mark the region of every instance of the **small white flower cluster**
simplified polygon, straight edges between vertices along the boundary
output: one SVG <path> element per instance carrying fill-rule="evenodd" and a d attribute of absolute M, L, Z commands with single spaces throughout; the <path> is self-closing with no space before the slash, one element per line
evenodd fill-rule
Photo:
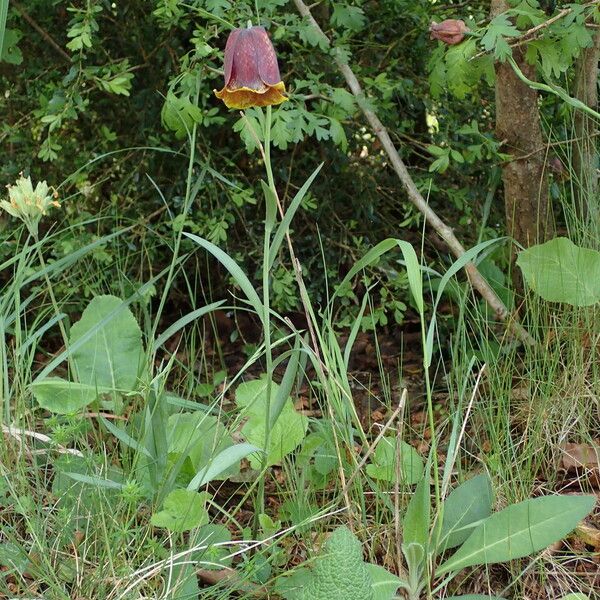
<path fill-rule="evenodd" d="M 21 175 L 14 185 L 7 185 L 9 199 L 0 201 L 0 207 L 8 213 L 24 222 L 31 234 L 37 237 L 39 220 L 45 215 L 51 207 L 60 207 L 57 197 L 57 192 L 44 181 L 37 183 L 34 190 L 30 176 L 26 178 Z"/>

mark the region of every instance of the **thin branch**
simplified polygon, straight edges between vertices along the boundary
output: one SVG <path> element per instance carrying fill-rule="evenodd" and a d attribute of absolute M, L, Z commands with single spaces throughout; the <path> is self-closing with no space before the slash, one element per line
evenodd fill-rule
<path fill-rule="evenodd" d="M 49 45 L 53 47 L 56 52 L 62 56 L 66 61 L 71 62 L 71 57 L 54 39 L 51 35 L 38 24 L 27 12 L 19 2 L 13 1 L 12 4 L 19 14 L 30 24 L 32 28 L 36 30 Z"/>
<path fill-rule="evenodd" d="M 340 58 L 339 54 L 333 52 L 334 60 L 347 83 L 364 115 L 379 139 L 389 158 L 392 166 L 401 181 L 410 200 L 424 216 L 426 220 L 442 238 L 455 256 L 459 258 L 465 254 L 465 249 L 456 237 L 452 229 L 442 221 L 429 205 L 418 189 L 394 145 L 387 130 L 374 111 L 370 108 L 359 82 L 349 65 Z M 536 343 L 531 336 L 512 316 L 502 301 L 477 269 L 473 262 L 469 262 L 464 267 L 471 284 L 480 294 L 494 312 L 497 318 L 508 323 L 509 327 L 520 340 L 529 344 Z M 294 0 L 297 10 L 307 21 L 323 41 L 331 47 L 330 42 L 302 0 Z"/>
<path fill-rule="evenodd" d="M 513 38 L 509 44 L 510 48 L 515 48 L 526 44 L 532 41 L 532 38 L 536 37 L 537 34 L 572 12 L 574 8 L 564 8 L 555 15 L 542 23 L 529 29 L 521 34 L 520 36 Z M 600 4 L 600 0 L 594 0 L 581 6 L 584 8 Z M 475 60 L 489 53 L 486 51 L 482 51 L 473 56 L 470 60 Z"/>

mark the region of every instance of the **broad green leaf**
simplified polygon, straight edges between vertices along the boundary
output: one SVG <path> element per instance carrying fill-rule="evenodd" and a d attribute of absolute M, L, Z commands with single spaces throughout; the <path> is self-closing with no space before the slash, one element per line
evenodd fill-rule
<path fill-rule="evenodd" d="M 99 394 L 108 393 L 114 391 L 110 388 L 99 387 L 92 385 L 71 382 L 57 377 L 51 377 L 32 383 L 30 387 L 33 394 L 40 407 L 58 414 L 69 414 L 77 412 L 92 402 L 95 401 Z"/>
<path fill-rule="evenodd" d="M 384 567 L 374 564 L 367 563 L 367 569 L 372 579 L 373 583 L 372 587 L 374 593 L 373 600 L 393 600 L 396 596 L 397 591 L 405 582 L 401 579 L 388 571 Z"/>
<path fill-rule="evenodd" d="M 242 411 L 243 415 L 247 417 L 247 421 L 242 429 L 242 433 L 248 442 L 260 448 L 264 448 L 265 440 L 266 413 L 267 396 L 266 391 L 267 381 L 264 375 L 261 379 L 247 382 L 240 384 L 236 390 L 235 401 L 237 405 Z M 304 439 L 308 426 L 308 418 L 296 411 L 289 396 L 283 405 L 279 417 L 273 426 L 270 433 L 267 461 L 269 465 L 280 462 L 282 458 L 294 450 Z M 271 385 L 271 402 L 273 403 L 278 394 L 279 387 L 274 381 Z M 250 461 L 252 468 L 258 468 L 263 460 L 259 457 L 251 456 Z"/>
<path fill-rule="evenodd" d="M 400 458 L 400 467 L 399 471 L 402 482 L 408 485 L 412 485 L 417 483 L 422 479 L 424 470 L 423 460 L 415 449 L 407 443 L 401 440 L 399 442 L 399 448 L 396 447 L 396 439 L 391 437 L 383 437 L 379 442 L 374 451 L 371 464 L 367 465 L 366 469 L 369 476 L 375 479 L 391 482 L 395 482 L 397 475 L 396 471 L 397 459 Z"/>
<path fill-rule="evenodd" d="M 115 296 L 106 295 L 93 298 L 84 311 L 80 320 L 71 327 L 70 341 L 72 345 L 85 336 L 91 336 L 71 353 L 77 369 L 79 382 L 90 385 L 129 391 L 135 389 L 143 351 L 140 328 L 129 308 L 122 309 L 123 302 Z"/>
<path fill-rule="evenodd" d="M 431 504 L 430 506 L 429 462 L 421 479 L 418 483 L 415 492 L 412 497 L 407 508 L 403 521 L 402 527 L 403 535 L 403 543 L 407 545 L 414 543 L 419 544 L 422 548 L 427 548 L 429 536 Z"/>
<path fill-rule="evenodd" d="M 163 510 L 152 515 L 151 522 L 152 526 L 165 528 L 173 532 L 179 533 L 190 530 L 208 523 L 209 517 L 205 505 L 210 495 L 204 492 L 200 493 L 193 491 L 181 489 L 176 489 L 169 493 L 164 502 Z"/>
<path fill-rule="evenodd" d="M 577 525 L 594 507 L 597 499 L 593 496 L 576 496 L 558 495 L 531 499 L 508 507 L 486 519 L 476 528 L 459 550 L 438 568 L 437 574 L 440 575 L 474 565 L 487 564 L 506 561 L 527 556 L 540 550 L 561 539 L 573 530 Z"/>
<path fill-rule="evenodd" d="M 215 416 L 198 411 L 194 413 L 181 413 L 169 416 L 167 424 L 167 441 L 169 454 L 188 455 L 191 459 L 194 471 L 204 468 L 221 452 L 227 448 L 233 446 L 234 442 L 224 426 Z M 238 472 L 237 468 L 230 468 L 219 477 L 223 479 Z"/>
<path fill-rule="evenodd" d="M 576 306 L 587 306 L 592 305 L 600 301 L 600 252 L 576 246 L 570 239 L 559 237 L 543 244 L 533 246 L 518 255 L 517 264 L 521 269 L 526 282 L 533 290 L 545 300 L 555 302 L 562 302 Z"/>
<path fill-rule="evenodd" d="M 440 539 L 440 552 L 457 546 L 463 543 L 473 531 L 470 525 L 487 518 L 491 515 L 493 498 L 490 478 L 485 474 L 480 474 L 466 481 L 453 490 L 444 502 L 444 513 Z"/>
<path fill-rule="evenodd" d="M 195 565 L 185 562 L 172 564 L 170 575 L 170 588 L 168 596 L 169 600 L 193 600 L 199 598 L 201 591 L 198 582 Z"/>
<path fill-rule="evenodd" d="M 20 65 L 23 61 L 23 53 L 17 45 L 23 36 L 22 32 L 20 30 L 12 29 L 6 29 L 4 35 L 4 40 L 0 42 L 0 60 L 13 65 Z"/>
<path fill-rule="evenodd" d="M 190 559 L 196 561 L 203 561 L 202 568 L 211 570 L 212 569 L 217 570 L 224 567 L 228 567 L 232 564 L 231 548 L 223 544 L 231 541 L 231 534 L 227 527 L 221 524 L 214 524 L 210 523 L 201 527 L 198 531 L 195 537 L 197 541 L 196 546 L 202 546 L 202 548 L 192 553 Z"/>

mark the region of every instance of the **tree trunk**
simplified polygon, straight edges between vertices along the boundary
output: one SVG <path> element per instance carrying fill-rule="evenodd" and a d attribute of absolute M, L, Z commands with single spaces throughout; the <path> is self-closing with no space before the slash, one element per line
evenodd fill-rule
<path fill-rule="evenodd" d="M 584 227 L 578 228 L 587 232 L 597 240 L 596 234 L 600 231 L 599 219 L 600 215 L 600 208 L 598 194 L 599 183 L 598 178 L 599 158 L 597 145 L 598 127 L 595 119 L 582 111 L 578 110 L 574 112 L 574 141 L 572 145 L 572 167 L 575 180 L 574 190 L 575 213 Z M 600 30 L 594 35 L 594 43 L 591 47 L 583 49 L 577 62 L 574 85 L 574 96 L 596 111 L 598 106 L 598 94 L 597 90 L 598 74 L 598 62 L 600 58 Z"/>
<path fill-rule="evenodd" d="M 548 179 L 545 167 L 545 145 L 540 122 L 537 92 L 529 87 L 520 80 L 508 63 L 496 63 L 496 136 L 504 143 L 503 148 L 513 158 L 503 166 L 503 177 L 506 221 L 508 234 L 525 247 L 542 242 L 553 235 L 553 223 L 548 191 Z M 525 75 L 531 80 L 535 80 L 535 68 L 525 61 L 523 48 L 514 48 L 512 57 Z M 492 0 L 491 7 L 492 18 L 509 8 L 505 0 Z M 517 289 L 522 287 L 517 270 L 513 269 L 514 279 Z"/>

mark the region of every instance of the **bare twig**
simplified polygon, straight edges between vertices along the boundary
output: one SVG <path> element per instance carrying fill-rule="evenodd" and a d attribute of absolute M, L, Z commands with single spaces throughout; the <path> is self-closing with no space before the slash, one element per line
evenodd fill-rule
<path fill-rule="evenodd" d="M 71 61 L 70 55 L 55 41 L 53 37 L 34 20 L 20 3 L 13 0 L 12 4 L 19 13 L 42 37 L 62 58 L 69 62 Z"/>
<path fill-rule="evenodd" d="M 46 435 L 33 431 L 27 430 L 13 426 L 9 426 L 2 424 L 2 431 L 5 435 L 9 435 L 20 442 L 23 442 L 23 438 L 28 437 L 44 443 L 52 444 L 52 439 Z M 67 448 L 59 445 L 56 445 L 50 449 L 61 454 L 69 454 L 80 457 L 84 456 L 79 450 Z"/>
<path fill-rule="evenodd" d="M 426 220 L 442 238 L 455 256 L 459 258 L 465 254 L 465 249 L 454 234 L 453 230 L 442 221 L 429 205 L 417 188 L 415 184 L 391 139 L 388 132 L 376 114 L 369 105 L 358 80 L 350 67 L 338 54 L 334 53 L 334 60 L 348 85 L 363 113 L 379 139 L 389 158 L 393 168 L 401 181 L 410 200 L 424 216 Z M 494 312 L 497 318 L 506 322 L 515 335 L 522 341 L 529 344 L 536 343 L 531 336 L 513 317 L 504 304 L 481 274 L 473 263 L 469 262 L 464 267 L 471 284 L 480 294 Z M 321 29 L 303 0 L 294 0 L 297 10 L 307 21 L 321 38 L 330 46 L 330 41 Z"/>

